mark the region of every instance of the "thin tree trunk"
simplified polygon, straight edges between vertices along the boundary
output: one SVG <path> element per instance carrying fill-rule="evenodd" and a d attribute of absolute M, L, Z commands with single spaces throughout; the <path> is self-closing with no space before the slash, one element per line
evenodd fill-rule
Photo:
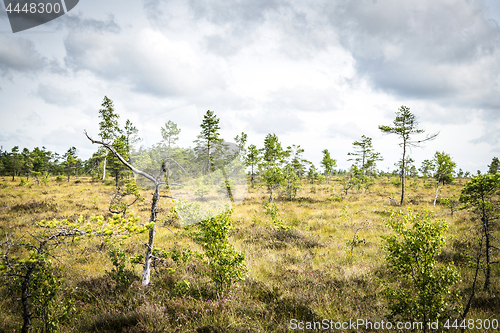
<path fill-rule="evenodd" d="M 251 169 L 251 185 L 253 188 L 254 180 L 254 165 L 252 162 Z"/>
<path fill-rule="evenodd" d="M 474 278 L 473 283 L 471 295 L 469 299 L 462 315 L 462 318 L 464 321 L 470 309 L 471 304 L 474 296 L 475 294 L 477 279 L 478 274 L 480 266 L 480 264 L 479 266 L 482 250 L 482 244 L 483 238 L 481 238 L 480 247 L 479 246 L 478 256 L 476 260 L 476 269 Z M 464 333 L 465 331 L 465 327 L 463 327 L 461 332 Z"/>
<path fill-rule="evenodd" d="M 103 172 L 103 176 L 102 180 L 104 181 L 105 180 L 106 172 L 106 165 L 107 159 L 105 156 L 104 163 Z"/>
<path fill-rule="evenodd" d="M 225 170 L 225 168 L 222 164 L 221 168 L 221 172 L 222 171 L 225 182 L 225 184 L 229 198 L 232 204 L 234 204 L 234 199 L 233 195 L 229 181 L 227 174 Z"/>
<path fill-rule="evenodd" d="M 485 217 L 483 221 L 486 241 L 486 276 L 485 281 L 484 290 L 489 290 L 490 282 L 491 270 L 491 266 L 490 261 L 491 263 L 490 252 L 490 237 L 488 221 L 487 217 Z"/>
<path fill-rule="evenodd" d="M 28 300 L 29 296 L 29 286 L 32 274 L 34 269 L 34 265 L 30 265 L 24 277 L 21 287 L 22 291 L 21 297 L 23 314 L 23 320 L 22 333 L 28 333 L 31 326 L 31 314 L 29 310 L 29 304 Z"/>
<path fill-rule="evenodd" d="M 149 234 L 149 238 L 147 248 L 143 274 L 142 281 L 142 286 L 147 286 L 150 281 L 151 265 L 151 261 L 152 252 L 154 244 L 155 232 L 156 224 L 154 224 L 152 229 L 150 229 Z M 150 222 L 156 222 L 157 209 L 157 205 L 159 197 L 159 185 L 155 183 L 155 191 L 153 196 L 151 209 Z"/>
<path fill-rule="evenodd" d="M 435 207 L 438 196 L 439 186 L 439 182 L 438 180 L 436 187 L 436 193 L 433 205 L 435 206 L 433 207 Z"/>
<path fill-rule="evenodd" d="M 146 252 L 146 256 L 144 266 L 144 271 L 142 281 L 142 285 L 146 286 L 150 283 L 151 266 L 152 256 L 152 252 L 154 244 L 156 222 L 157 212 L 157 206 L 159 198 L 159 187 L 164 184 L 169 185 L 165 183 L 160 182 L 162 175 L 162 173 L 155 178 L 151 175 L 147 173 L 136 168 L 129 163 L 111 146 L 101 141 L 92 140 L 85 131 L 84 133 L 91 142 L 94 143 L 100 144 L 112 152 L 120 161 L 123 164 L 127 167 L 134 173 L 142 176 L 153 182 L 155 186 L 155 190 L 152 201 L 151 209 L 150 222 L 153 222 L 153 226 L 149 233 L 149 238 Z M 185 171 L 182 167 L 180 168 Z"/>
<path fill-rule="evenodd" d="M 403 144 L 403 153 L 402 168 L 401 173 L 402 171 L 402 188 L 401 201 L 400 205 L 402 206 L 404 204 L 405 186 L 405 163 L 406 145 L 406 139 Z"/>

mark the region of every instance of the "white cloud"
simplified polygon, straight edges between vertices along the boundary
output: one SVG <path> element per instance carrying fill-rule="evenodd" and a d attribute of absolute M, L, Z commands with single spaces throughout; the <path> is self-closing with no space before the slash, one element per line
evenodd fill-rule
<path fill-rule="evenodd" d="M 87 70 L 105 79 L 112 80 L 122 80 L 128 83 L 134 91 L 162 96 L 180 96 L 201 93 L 205 87 L 224 87 L 223 72 L 217 66 L 217 62 L 199 57 L 195 49 L 186 42 L 170 40 L 157 31 L 150 29 L 143 29 L 130 35 L 104 34 L 81 32 L 74 32 L 69 34 L 65 41 L 67 52 L 66 63 L 75 70 Z"/>
<path fill-rule="evenodd" d="M 81 94 L 77 91 L 73 91 L 66 89 L 62 88 L 57 85 L 48 84 L 44 83 L 39 83 L 36 92 L 37 96 L 43 99 L 46 103 L 55 105 L 64 106 L 69 106 L 78 103 Z"/>

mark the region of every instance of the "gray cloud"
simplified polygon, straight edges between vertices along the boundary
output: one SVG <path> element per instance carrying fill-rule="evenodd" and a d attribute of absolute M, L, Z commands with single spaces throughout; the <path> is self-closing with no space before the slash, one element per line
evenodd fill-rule
<path fill-rule="evenodd" d="M 69 127 L 59 128 L 52 131 L 48 134 L 41 138 L 42 142 L 51 150 L 59 152 L 65 152 L 69 148 L 73 146 L 81 148 L 86 148 L 92 145 L 85 136 L 80 129 L 76 130 L 74 128 L 67 126 Z"/>
<path fill-rule="evenodd" d="M 0 22 L 8 22 L 8 18 L 7 13 L 6 11 L 0 11 Z"/>
<path fill-rule="evenodd" d="M 265 105 L 267 109 L 281 109 L 291 111 L 291 110 L 308 111 L 329 111 L 338 110 L 342 104 L 342 99 L 339 93 L 332 88 L 328 89 L 318 89 L 307 86 L 300 86 L 293 88 L 281 88 L 268 94 L 269 101 Z"/>
<path fill-rule="evenodd" d="M 67 54 L 65 59 L 66 65 L 76 71 L 87 70 L 105 79 L 122 81 L 130 85 L 134 91 L 160 96 L 182 96 L 200 93 L 207 87 L 215 88 L 224 86 L 224 81 L 219 68 L 208 60 L 206 62 L 196 56 L 195 52 L 187 42 L 170 40 L 160 33 L 150 29 L 145 29 L 128 36 L 124 36 L 107 33 L 75 32 L 70 32 L 64 42 Z"/>
<path fill-rule="evenodd" d="M 5 76 L 11 74 L 14 72 L 33 73 L 41 70 L 48 64 L 47 59 L 40 54 L 35 48 L 33 43 L 27 39 L 17 38 L 13 38 L 0 34 L 0 76 Z"/>
<path fill-rule="evenodd" d="M 497 64 L 500 56 L 500 30 L 485 17 L 479 1 L 445 3 L 426 0 L 417 2 L 385 1 L 374 4 L 368 1 L 356 1 L 329 3 L 325 8 L 331 24 L 338 34 L 341 44 L 351 52 L 356 61 L 357 73 L 367 78 L 375 88 L 406 98 L 433 99 L 444 104 L 480 104 L 486 95 L 498 91 L 497 80 L 500 70 Z M 500 106 L 495 99 L 494 107 Z"/>
<path fill-rule="evenodd" d="M 297 116 L 295 113 L 288 113 L 283 110 L 267 110 L 259 113 L 254 113 L 250 115 L 241 116 L 245 120 L 251 130 L 257 133 L 262 134 L 274 133 L 279 135 L 298 132 L 304 129 L 303 122 Z"/>
<path fill-rule="evenodd" d="M 44 100 L 46 103 L 64 107 L 65 106 L 69 106 L 79 102 L 80 98 L 80 93 L 78 92 L 67 90 L 60 87 L 49 84 L 40 83 L 36 91 L 36 95 Z"/>
<path fill-rule="evenodd" d="M 144 6 L 147 17 L 154 26 L 169 32 L 175 31 L 179 33 L 193 32 L 200 36 L 200 42 L 208 52 L 223 57 L 235 55 L 243 49 L 252 45 L 258 38 L 255 33 L 264 24 L 270 20 L 272 15 L 285 8 L 290 8 L 287 1 L 276 0 L 268 1 L 264 0 L 233 2 L 229 2 L 221 0 L 207 2 L 193 1 L 177 1 L 161 2 L 157 0 L 145 0 Z"/>
<path fill-rule="evenodd" d="M 500 74 L 500 30 L 496 21 L 488 16 L 489 12 L 481 1 L 438 2 L 431 0 L 408 2 L 393 0 L 375 2 L 366 0 L 360 1 L 301 2 L 284 0 L 231 3 L 220 1 L 183 3 L 178 0 L 166 3 L 155 0 L 145 1 L 145 8 L 151 21 L 164 28 L 167 33 L 189 29 L 197 33 L 205 50 L 221 57 L 231 57 L 263 38 L 269 38 L 276 42 L 275 49 L 292 60 L 312 59 L 320 52 L 339 44 L 354 57 L 357 78 L 364 78 L 377 90 L 406 99 L 431 100 L 444 107 L 487 108 L 495 111 L 484 114 L 496 119 L 500 105 L 500 87 L 498 81 Z M 272 38 L 262 34 L 272 30 Z"/>
<path fill-rule="evenodd" d="M 2 142 L 3 151 L 4 150 L 8 150 L 13 147 L 17 145 L 19 146 L 20 144 L 25 142 L 27 138 L 23 133 L 19 131 L 16 131 L 16 133 L 10 133 L 0 132 L 0 142 Z"/>
<path fill-rule="evenodd" d="M 360 139 L 362 135 L 366 135 L 366 130 L 359 127 L 359 125 L 353 122 L 349 122 L 345 123 L 334 123 L 329 126 L 327 130 L 326 136 L 332 138 L 347 138 L 352 140 L 356 140 Z"/>
<path fill-rule="evenodd" d="M 484 129 L 480 136 L 475 139 L 470 141 L 472 144 L 486 143 L 494 147 L 494 151 L 500 151 L 500 123 L 483 123 Z"/>
<path fill-rule="evenodd" d="M 28 116 L 24 118 L 24 121 L 29 124 L 40 126 L 46 125 L 45 124 L 45 122 L 36 112 L 32 111 Z"/>
<path fill-rule="evenodd" d="M 190 0 L 189 5 L 194 15 L 194 19 L 205 19 L 218 25 L 229 24 L 233 26 L 233 29 L 246 29 L 264 21 L 267 12 L 276 10 L 282 6 L 286 5 L 285 1 L 267 0 L 244 1 L 236 2 L 229 2 L 222 0 L 206 2 L 202 2 Z"/>
<path fill-rule="evenodd" d="M 71 14 L 67 14 L 59 18 L 58 20 L 52 21 L 49 23 L 55 26 L 59 29 L 65 28 L 71 31 L 74 30 L 83 31 L 102 32 L 106 32 L 119 33 L 121 30 L 120 26 L 115 22 L 115 17 L 111 14 L 108 15 L 107 20 L 100 20 L 89 18 L 83 17 L 82 13 L 75 13 L 71 12 Z"/>
<path fill-rule="evenodd" d="M 217 34 L 206 36 L 205 35 L 203 43 L 206 50 L 214 54 L 222 57 L 227 56 L 233 56 L 237 54 L 241 49 L 248 45 L 252 43 L 251 34 L 247 34 L 244 38 L 236 38 L 227 33 L 222 34 Z"/>

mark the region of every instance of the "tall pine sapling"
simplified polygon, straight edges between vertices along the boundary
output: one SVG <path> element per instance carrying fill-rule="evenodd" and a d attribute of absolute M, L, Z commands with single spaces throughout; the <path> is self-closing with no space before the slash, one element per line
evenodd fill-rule
<path fill-rule="evenodd" d="M 407 151 L 413 147 L 419 147 L 421 143 L 435 139 L 439 133 L 435 133 L 420 140 L 414 140 L 413 135 L 424 133 L 424 130 L 418 128 L 418 124 L 417 117 L 412 113 L 411 113 L 409 108 L 402 105 L 396 113 L 396 117 L 392 126 L 381 125 L 379 128 L 384 134 L 397 134 L 402 141 L 398 145 L 403 148 L 401 163 L 401 173 L 402 185 L 400 205 L 404 205 L 405 187 L 406 157 Z"/>
<path fill-rule="evenodd" d="M 102 108 L 99 111 L 99 117 L 101 120 L 99 124 L 99 135 L 102 141 L 108 143 L 113 140 L 119 135 L 121 131 L 118 124 L 119 115 L 115 112 L 113 102 L 106 96 L 105 96 L 101 105 Z M 105 180 L 107 159 L 105 155 L 104 159 L 103 176 L 102 180 Z"/>
<path fill-rule="evenodd" d="M 206 173 L 213 171 L 214 167 L 214 162 L 212 156 L 216 145 L 223 142 L 219 132 L 220 128 L 219 123 L 220 119 L 217 117 L 213 111 L 207 110 L 207 111 L 200 126 L 202 129 L 201 133 L 198 136 L 198 140 L 195 141 L 197 144 L 196 150 L 200 158 L 205 159 L 206 157 L 206 167 L 207 165 Z"/>
<path fill-rule="evenodd" d="M 251 185 L 253 188 L 254 184 L 254 180 L 255 176 L 254 169 L 260 163 L 261 157 L 259 154 L 259 150 L 257 148 L 254 144 L 251 144 L 248 148 L 248 150 L 245 161 L 246 166 L 250 166 L 251 168 L 250 174 L 251 180 Z"/>

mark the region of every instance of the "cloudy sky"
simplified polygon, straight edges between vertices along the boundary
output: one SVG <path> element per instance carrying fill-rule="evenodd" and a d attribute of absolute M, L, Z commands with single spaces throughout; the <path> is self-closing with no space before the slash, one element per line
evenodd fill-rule
<path fill-rule="evenodd" d="M 249 142 L 261 147 L 266 133 L 276 133 L 284 145 L 300 144 L 305 150 L 305 157 L 319 165 L 322 149 L 329 149 L 341 169 L 349 167 L 347 153 L 352 150 L 352 143 L 363 135 L 373 137 L 374 148 L 386 159 L 378 164 L 382 170 L 392 169 L 401 154 L 396 135 L 382 135 L 377 125 L 390 125 L 398 108 L 403 104 L 419 117 L 421 127 L 429 133 L 441 132 L 437 139 L 411 151 L 417 166 L 437 150 L 449 153 L 460 168 L 473 172 L 479 169 L 485 171 L 493 156 L 500 156 L 500 2 L 496 0 L 371 0 L 297 1 L 279 0 L 207 1 L 113 0 L 103 1 L 82 0 L 71 12 L 46 24 L 13 35 L 4 7 L 0 3 L 0 144 L 3 148 L 43 146 L 63 154 L 70 146 L 77 146 L 81 158 L 88 158 L 97 149 L 83 135 L 84 128 L 95 137 L 98 132 L 98 111 L 105 95 L 112 99 L 123 125 L 128 118 L 139 128 L 145 146 L 160 140 L 160 126 L 170 119 L 182 127 L 180 146 L 193 146 L 203 114 L 210 108 L 220 117 L 221 134 L 228 141 L 243 131 L 248 134 Z"/>

